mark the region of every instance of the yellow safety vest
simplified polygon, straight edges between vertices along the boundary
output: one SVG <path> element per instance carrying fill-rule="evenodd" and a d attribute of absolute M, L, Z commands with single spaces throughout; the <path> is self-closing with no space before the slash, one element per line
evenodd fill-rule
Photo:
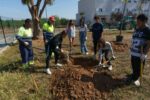
<path fill-rule="evenodd" d="M 31 28 L 27 29 L 23 28 L 25 27 L 20 27 L 18 32 L 17 35 L 23 38 L 32 38 L 33 36 L 32 29 Z"/>
<path fill-rule="evenodd" d="M 43 30 L 49 32 L 53 33 L 54 31 L 54 26 L 52 25 L 47 24 L 49 23 L 44 23 L 43 28 Z"/>

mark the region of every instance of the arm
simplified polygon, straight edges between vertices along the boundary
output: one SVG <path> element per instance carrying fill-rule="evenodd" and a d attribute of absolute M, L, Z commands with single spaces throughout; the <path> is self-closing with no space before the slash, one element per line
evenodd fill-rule
<path fill-rule="evenodd" d="M 114 53 L 111 43 L 110 45 L 110 50 L 113 57 L 114 57 Z"/>
<path fill-rule="evenodd" d="M 146 55 L 147 55 L 148 51 L 149 53 L 150 45 L 150 41 L 149 39 L 146 43 L 144 48 L 143 49 L 143 54 Z"/>
<path fill-rule="evenodd" d="M 103 26 L 104 25 L 100 24 L 101 26 L 100 33 L 101 39 L 103 36 Z"/>
<path fill-rule="evenodd" d="M 99 65 L 102 64 L 103 54 L 102 53 L 102 49 L 100 49 L 99 52 Z"/>

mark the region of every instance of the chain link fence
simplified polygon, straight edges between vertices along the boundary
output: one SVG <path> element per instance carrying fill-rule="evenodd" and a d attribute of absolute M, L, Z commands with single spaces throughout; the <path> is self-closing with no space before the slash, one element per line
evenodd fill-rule
<path fill-rule="evenodd" d="M 0 16 L 0 47 L 11 44 L 13 43 L 15 39 L 15 35 L 17 31 L 18 28 L 23 25 L 23 21 L 21 20 L 15 20 L 12 18 Z"/>

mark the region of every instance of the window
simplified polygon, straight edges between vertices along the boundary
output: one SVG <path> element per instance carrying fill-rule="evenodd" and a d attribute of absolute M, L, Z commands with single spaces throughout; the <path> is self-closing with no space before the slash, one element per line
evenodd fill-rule
<path fill-rule="evenodd" d="M 99 8 L 99 12 L 103 12 L 103 9 L 101 8 Z"/>
<path fill-rule="evenodd" d="M 131 0 L 128 0 L 128 3 L 131 3 Z"/>

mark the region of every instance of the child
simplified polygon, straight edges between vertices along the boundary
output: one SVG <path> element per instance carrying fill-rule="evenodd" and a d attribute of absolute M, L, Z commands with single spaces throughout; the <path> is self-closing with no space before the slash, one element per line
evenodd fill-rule
<path fill-rule="evenodd" d="M 143 15 L 145 14 L 140 14 L 139 16 L 138 14 L 137 21 L 137 27 L 132 37 L 131 53 L 131 59 L 132 71 L 133 71 L 131 75 L 129 75 L 131 76 L 127 78 L 127 82 L 131 83 L 133 81 L 136 86 L 140 86 L 141 84 L 139 80 L 141 72 L 144 67 L 145 61 L 147 57 L 147 54 L 149 50 L 150 44 L 150 30 L 146 25 L 146 24 L 148 20 L 147 16 Z"/>
<path fill-rule="evenodd" d="M 21 55 L 22 60 L 23 68 L 27 68 L 30 66 L 28 65 L 32 65 L 34 64 L 33 57 L 34 53 L 33 55 L 32 44 L 32 39 L 33 35 L 31 27 L 32 26 L 31 21 L 30 19 L 26 19 L 25 22 L 25 24 L 20 28 L 18 33 L 16 34 L 16 38 L 19 42 L 19 47 Z"/>
<path fill-rule="evenodd" d="M 76 33 L 75 25 L 71 19 L 68 24 L 68 26 L 66 30 L 68 35 L 70 47 L 70 52 L 71 54 L 72 46 L 73 46 Z"/>
<path fill-rule="evenodd" d="M 94 49 L 93 47 L 94 51 L 94 59 L 96 59 L 97 49 L 98 42 L 102 36 L 103 28 L 102 24 L 100 22 L 100 17 L 99 16 L 95 16 L 94 18 L 95 22 L 92 27 L 92 33 L 93 41 Z"/>
<path fill-rule="evenodd" d="M 63 65 L 58 63 L 60 52 L 62 52 L 61 46 L 62 44 L 63 38 L 67 37 L 66 36 L 66 31 L 64 31 L 54 36 L 48 43 L 50 47 L 48 51 L 50 52 L 47 53 L 46 62 L 46 73 L 50 75 L 51 73 L 50 69 L 49 68 L 49 62 L 51 58 L 52 52 L 54 52 L 55 58 L 55 62 L 56 66 L 61 67 L 63 67 L 61 66 Z"/>
<path fill-rule="evenodd" d="M 88 30 L 87 25 L 86 25 L 84 20 L 83 19 L 81 20 L 80 21 L 79 33 L 80 41 L 81 53 L 84 54 L 88 55 L 88 50 L 86 44 L 87 36 L 87 32 Z"/>
<path fill-rule="evenodd" d="M 112 65 L 110 59 L 115 59 L 114 53 L 110 42 L 108 42 L 101 38 L 99 42 L 99 66 L 105 67 L 105 65 L 103 63 L 103 57 L 104 55 L 108 66 L 108 68 L 111 72 L 112 68 Z M 109 57 L 109 53 L 111 53 L 112 57 L 112 58 Z M 107 63 L 107 61 L 108 61 L 108 62 Z"/>

